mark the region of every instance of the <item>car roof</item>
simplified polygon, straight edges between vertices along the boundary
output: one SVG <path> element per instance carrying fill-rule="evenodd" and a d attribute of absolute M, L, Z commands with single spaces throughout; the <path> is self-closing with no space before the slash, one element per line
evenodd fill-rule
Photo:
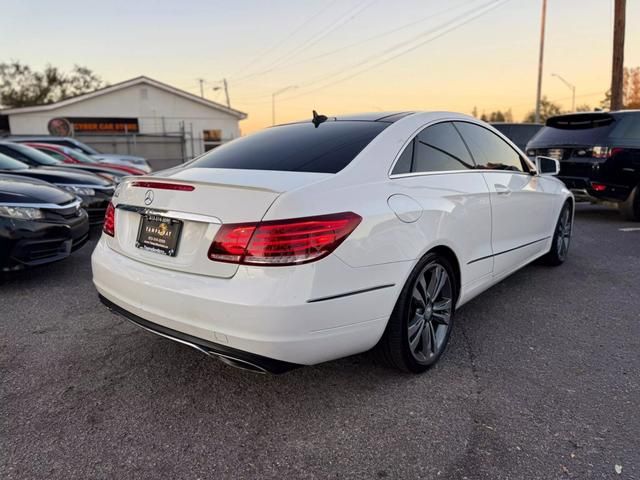
<path fill-rule="evenodd" d="M 372 121 L 388 123 L 392 123 L 404 117 L 416 113 L 412 111 L 393 111 L 389 112 L 369 112 L 353 114 L 342 115 L 332 118 L 338 121 Z"/>
<path fill-rule="evenodd" d="M 386 112 L 367 112 L 335 116 L 331 115 L 327 115 L 326 121 L 357 121 L 370 122 L 393 123 L 405 117 L 417 113 L 414 111 L 390 111 Z M 296 121 L 278 125 L 278 126 L 305 123 L 311 121 L 313 117 L 310 115 L 308 119 Z"/>

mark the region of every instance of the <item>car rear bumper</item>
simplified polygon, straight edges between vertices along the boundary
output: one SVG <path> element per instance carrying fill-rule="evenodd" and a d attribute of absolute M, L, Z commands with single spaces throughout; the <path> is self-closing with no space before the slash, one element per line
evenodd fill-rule
<path fill-rule="evenodd" d="M 254 267 L 242 266 L 232 278 L 219 278 L 168 270 L 139 262 L 112 250 L 101 239 L 92 256 L 93 280 L 99 293 L 110 308 L 148 329 L 160 331 L 169 330 L 168 336 L 179 341 L 186 335 L 191 346 L 263 366 L 266 371 L 274 371 L 273 367 L 265 366 L 265 360 L 283 362 L 287 365 L 311 365 L 366 351 L 377 343 L 384 330 L 410 265 L 403 263 L 353 269 L 334 256 L 330 256 L 319 262 L 295 267 Z M 347 290 L 344 285 L 345 277 L 350 286 Z"/>
<path fill-rule="evenodd" d="M 615 184 L 600 180 L 593 180 L 587 177 L 561 176 L 557 177 L 564 182 L 567 187 L 574 193 L 577 201 L 589 201 L 594 200 L 618 202 L 626 200 L 632 189 L 624 185 Z M 603 186 L 604 190 L 594 190 L 594 184 Z"/>
<path fill-rule="evenodd" d="M 191 347 L 207 355 L 214 356 L 235 367 L 265 373 L 279 374 L 300 367 L 300 365 L 273 359 L 235 349 L 186 334 L 146 320 L 126 310 L 99 294 L 100 301 L 111 311 L 122 316 L 134 324 L 148 331 Z"/>

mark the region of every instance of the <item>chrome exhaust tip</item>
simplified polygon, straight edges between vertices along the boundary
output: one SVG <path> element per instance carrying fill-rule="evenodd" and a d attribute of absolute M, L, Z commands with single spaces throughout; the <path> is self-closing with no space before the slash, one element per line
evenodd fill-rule
<path fill-rule="evenodd" d="M 241 359 L 229 357 L 215 352 L 207 352 L 209 356 L 215 357 L 222 362 L 232 367 L 243 370 L 248 371 L 255 373 L 265 374 L 269 373 L 266 369 L 260 366 Z"/>

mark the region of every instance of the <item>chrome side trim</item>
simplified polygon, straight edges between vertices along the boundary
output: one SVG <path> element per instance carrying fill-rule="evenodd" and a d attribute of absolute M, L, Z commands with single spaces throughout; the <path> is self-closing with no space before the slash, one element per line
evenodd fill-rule
<path fill-rule="evenodd" d="M 170 210 L 157 209 L 125 204 L 118 204 L 115 208 L 136 213 L 143 215 L 158 215 L 179 220 L 198 222 L 203 223 L 222 224 L 222 221 L 217 217 L 200 214 Z"/>
<path fill-rule="evenodd" d="M 447 117 L 434 120 L 425 124 L 413 132 L 398 152 L 388 171 L 388 179 L 419 176 L 458 173 L 499 172 L 520 173 L 529 176 L 537 174 L 535 166 L 523 152 L 507 137 L 501 132 L 487 124 L 467 118 L 451 118 Z M 394 168 L 404 151 L 417 135 L 427 128 L 439 124 L 448 122 L 469 123 L 485 129 L 495 134 L 513 148 L 527 164 L 532 168 L 532 172 L 521 172 L 506 170 L 488 170 L 479 169 L 459 170 L 449 171 L 419 172 L 400 174 L 392 174 Z M 463 141 L 464 143 L 464 138 L 460 135 Z"/>
<path fill-rule="evenodd" d="M 65 205 L 54 204 L 52 203 L 29 203 L 11 202 L 7 203 L 3 202 L 0 202 L 0 205 L 4 206 L 13 207 L 17 207 L 34 208 L 52 210 L 65 210 L 71 208 L 79 208 L 81 204 L 81 200 L 77 200 Z"/>
<path fill-rule="evenodd" d="M 531 173 L 515 171 L 505 170 L 474 169 L 469 169 L 465 170 L 438 171 L 426 172 L 419 172 L 400 174 L 394 174 L 389 176 L 390 179 L 410 177 L 425 176 L 435 175 L 454 174 L 470 174 L 474 173 L 476 174 L 483 173 L 487 174 L 492 173 L 506 173 L 523 175 L 528 177 L 533 175 Z"/>
<path fill-rule="evenodd" d="M 467 265 L 473 264 L 473 263 L 494 257 L 520 249 L 552 238 L 551 235 L 543 238 L 509 249 L 490 255 L 482 257 L 469 261 Z"/>

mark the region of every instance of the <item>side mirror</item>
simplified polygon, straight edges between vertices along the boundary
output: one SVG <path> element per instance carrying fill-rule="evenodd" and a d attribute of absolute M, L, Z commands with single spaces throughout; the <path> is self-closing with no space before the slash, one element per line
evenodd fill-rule
<path fill-rule="evenodd" d="M 542 156 L 536 156 L 535 159 L 535 164 L 539 175 L 544 176 L 554 176 L 560 174 L 560 162 L 556 159 L 548 157 Z"/>

